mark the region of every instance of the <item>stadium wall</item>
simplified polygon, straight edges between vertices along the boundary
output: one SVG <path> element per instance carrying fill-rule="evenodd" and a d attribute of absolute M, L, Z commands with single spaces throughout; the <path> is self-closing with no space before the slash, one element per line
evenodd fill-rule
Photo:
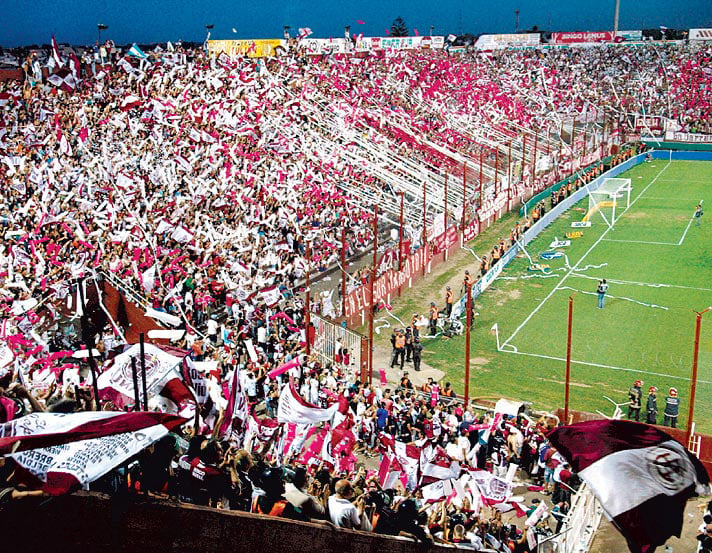
<path fill-rule="evenodd" d="M 181 553 L 223 553 L 227 551 L 273 551 L 281 553 L 303 553 L 313 551 L 328 553 L 358 553 L 374 551 L 386 551 L 394 553 L 417 553 L 425 550 L 412 540 L 337 528 L 332 525 L 300 522 L 233 511 L 219 510 L 140 496 L 116 496 L 112 498 L 99 494 L 81 492 L 61 497 L 19 500 L 0 508 L 3 528 L 12 529 L 12 536 L 6 543 L 19 546 L 26 551 L 101 553 L 112 551 L 126 553 L 142 553 L 146 551 Z M 453 552 L 453 548 L 433 545 L 426 549 L 433 553 Z"/>

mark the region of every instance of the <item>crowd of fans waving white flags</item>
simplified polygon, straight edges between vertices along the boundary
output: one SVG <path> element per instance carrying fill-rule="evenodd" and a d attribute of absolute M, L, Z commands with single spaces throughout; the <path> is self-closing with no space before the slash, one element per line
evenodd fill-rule
<path fill-rule="evenodd" d="M 0 317 L 0 453 L 0 497 L 5 500 L 38 493 L 61 493 L 89 484 L 103 490 L 130 483 L 197 503 L 308 520 L 328 517 L 343 526 L 493 548 L 525 547 L 546 517 L 546 509 L 531 510 L 523 532 L 502 522 L 502 512 L 527 509 L 510 498 L 516 469 L 542 481 L 540 490 L 553 493 L 554 520 L 564 517 L 576 479 L 546 437 L 554 421 L 484 415 L 405 388 L 397 390 L 360 383 L 345 351 L 334 365 L 323 366 L 303 353 L 306 336 L 300 290 L 309 242 L 315 271 L 338 264 L 344 226 L 349 256 L 370 248 L 373 203 L 389 201 L 424 177 L 435 179 L 477 159 L 482 146 L 543 132 L 557 151 L 566 122 L 576 118 L 599 130 L 609 116 L 628 126 L 630 113 L 666 117 L 675 130 L 704 131 L 710 120 L 710 47 L 653 44 L 644 46 L 508 52 L 492 56 L 426 51 L 364 57 L 291 55 L 258 61 L 179 49 L 136 62 L 124 58 L 91 74 L 69 61 L 63 76 L 49 81 L 0 83 Z M 111 280 L 159 320 L 187 331 L 172 346 L 136 345 L 129 327 L 108 313 L 96 276 Z M 381 454 L 377 473 L 360 467 L 358 456 Z M 105 326 L 91 328 L 90 294 Z M 414 246 L 420 237 L 414 218 L 409 226 Z M 137 404 L 159 414 L 129 413 Z M 98 407 L 112 414 L 75 414 Z M 489 152 L 484 176 L 493 174 Z M 56 444 L 77 442 L 59 452 Z M 694 481 L 692 468 L 682 483 Z"/>

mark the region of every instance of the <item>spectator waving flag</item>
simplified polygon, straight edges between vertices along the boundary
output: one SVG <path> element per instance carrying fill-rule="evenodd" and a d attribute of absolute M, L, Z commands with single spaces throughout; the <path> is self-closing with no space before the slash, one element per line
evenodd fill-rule
<path fill-rule="evenodd" d="M 685 505 L 688 499 L 696 494 L 709 493 L 709 477 L 701 462 L 670 436 L 655 427 L 624 420 L 595 420 L 558 428 L 548 435 L 549 439 L 579 475 L 591 488 L 608 516 L 626 538 L 632 553 L 652 552 L 674 535 L 680 537 Z"/>
<path fill-rule="evenodd" d="M 299 35 L 299 39 L 302 40 L 308 37 L 313 34 L 313 31 L 308 27 L 304 28 L 299 28 L 298 31 Z"/>
<path fill-rule="evenodd" d="M 61 68 L 64 64 L 64 60 L 62 59 L 58 44 L 54 35 L 52 35 L 51 43 L 52 45 L 52 55 L 55 61 L 56 67 Z"/>
<path fill-rule="evenodd" d="M 128 55 L 134 57 L 141 59 L 145 59 L 147 58 L 147 54 L 146 54 L 138 47 L 136 43 L 133 43 L 132 47 L 128 50 Z"/>
<path fill-rule="evenodd" d="M 69 414 L 34 413 L 0 426 L 0 452 L 7 454 L 12 453 L 13 460 L 22 468 L 22 479 L 30 484 L 41 483 L 44 491 L 53 495 L 66 493 L 96 480 L 166 435 L 169 431 L 183 423 L 186 419 L 171 415 L 156 413 L 132 413 L 85 412 Z"/>

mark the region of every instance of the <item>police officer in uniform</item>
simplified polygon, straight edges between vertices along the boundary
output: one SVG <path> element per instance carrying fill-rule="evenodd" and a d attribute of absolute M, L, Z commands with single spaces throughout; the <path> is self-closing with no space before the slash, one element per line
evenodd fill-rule
<path fill-rule="evenodd" d="M 677 389 L 673 387 L 670 388 L 668 398 L 667 396 L 664 412 L 664 425 L 676 428 L 679 411 L 679 401 Z"/>
<path fill-rule="evenodd" d="M 640 415 L 642 396 L 642 392 L 641 387 L 643 382 L 637 379 L 629 390 L 629 398 L 628 419 L 638 421 L 640 420 Z"/>
<path fill-rule="evenodd" d="M 657 396 L 656 398 L 657 388 L 654 386 L 650 386 L 649 390 L 649 394 L 647 399 L 646 412 L 646 423 L 651 424 L 657 424 L 657 415 L 658 411 L 657 402 Z"/>

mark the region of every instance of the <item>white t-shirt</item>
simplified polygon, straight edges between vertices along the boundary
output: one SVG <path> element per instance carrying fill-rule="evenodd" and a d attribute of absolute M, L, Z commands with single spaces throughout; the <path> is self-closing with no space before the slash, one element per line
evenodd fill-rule
<path fill-rule="evenodd" d="M 353 529 L 360 529 L 361 525 L 361 518 L 355 505 L 346 499 L 340 498 L 335 495 L 331 495 L 328 500 L 329 512 L 332 523 L 339 527 Z"/>

